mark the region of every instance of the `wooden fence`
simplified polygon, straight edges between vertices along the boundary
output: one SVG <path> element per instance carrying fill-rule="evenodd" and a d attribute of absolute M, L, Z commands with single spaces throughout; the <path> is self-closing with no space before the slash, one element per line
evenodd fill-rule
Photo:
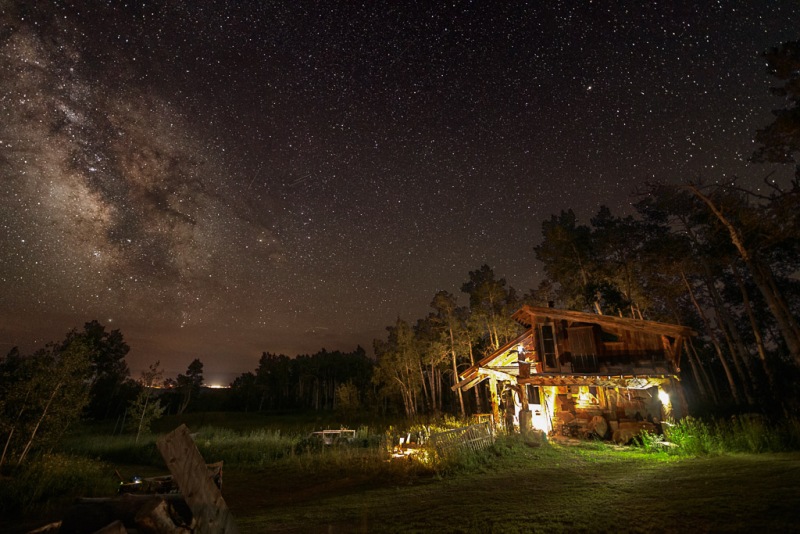
<path fill-rule="evenodd" d="M 493 444 L 494 439 L 489 422 L 484 422 L 431 435 L 430 442 L 432 446 L 438 454 L 445 454 L 453 450 L 480 451 L 485 449 Z"/>

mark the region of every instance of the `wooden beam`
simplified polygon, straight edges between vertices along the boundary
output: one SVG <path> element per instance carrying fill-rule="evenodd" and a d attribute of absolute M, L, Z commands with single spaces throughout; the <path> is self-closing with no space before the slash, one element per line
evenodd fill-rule
<path fill-rule="evenodd" d="M 620 317 L 609 315 L 601 315 L 571 310 L 565 310 L 553 308 L 535 307 L 526 305 L 512 315 L 513 319 L 524 326 L 532 328 L 538 318 L 561 319 L 574 322 L 581 322 L 612 326 L 626 330 L 686 337 L 698 334 L 688 327 L 673 324 Z"/>
<path fill-rule="evenodd" d="M 487 376 L 496 380 L 509 382 L 516 383 L 516 377 L 508 373 L 494 369 L 488 368 L 480 368 L 477 373 L 482 376 Z"/>

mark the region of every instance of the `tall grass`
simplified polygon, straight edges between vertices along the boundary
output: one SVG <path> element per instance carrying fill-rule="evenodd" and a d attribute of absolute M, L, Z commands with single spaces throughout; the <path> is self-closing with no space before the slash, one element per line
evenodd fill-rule
<path fill-rule="evenodd" d="M 62 444 L 62 451 L 68 454 L 96 459 L 107 462 L 119 464 L 164 467 L 164 462 L 156 446 L 156 437 L 152 435 L 141 436 L 137 441 L 135 436 L 131 435 L 114 436 L 104 435 L 93 435 L 84 433 L 67 439 Z"/>
<path fill-rule="evenodd" d="M 760 417 L 739 416 L 728 420 L 706 421 L 689 417 L 669 424 L 665 424 L 663 436 L 654 436 L 642 435 L 635 440 L 642 449 L 685 455 L 700 455 L 734 453 L 758 453 L 800 450 L 800 420 L 795 418 L 785 419 L 775 423 L 771 423 Z M 663 440 L 669 442 L 673 446 L 663 447 Z"/>

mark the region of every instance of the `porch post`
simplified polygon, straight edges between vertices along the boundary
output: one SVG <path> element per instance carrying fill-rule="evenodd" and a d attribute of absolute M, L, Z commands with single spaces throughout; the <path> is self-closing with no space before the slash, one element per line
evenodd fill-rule
<path fill-rule="evenodd" d="M 490 401 L 493 420 L 493 424 L 497 425 L 501 423 L 499 408 L 499 400 L 497 388 L 497 380 L 494 376 L 490 376 L 489 381 Z"/>
<path fill-rule="evenodd" d="M 519 415 L 520 434 L 524 434 L 531 430 L 532 426 L 532 413 L 529 408 L 529 402 L 527 392 L 527 384 L 518 384 L 520 401 L 522 406 Z"/>

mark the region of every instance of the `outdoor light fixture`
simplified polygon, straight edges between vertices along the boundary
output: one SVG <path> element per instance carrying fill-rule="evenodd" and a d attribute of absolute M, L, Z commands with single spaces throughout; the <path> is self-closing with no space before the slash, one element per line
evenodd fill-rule
<path fill-rule="evenodd" d="M 670 400 L 669 396 L 667 392 L 659 388 L 658 393 L 658 397 L 662 404 L 662 405 L 666 406 L 670 405 Z"/>

